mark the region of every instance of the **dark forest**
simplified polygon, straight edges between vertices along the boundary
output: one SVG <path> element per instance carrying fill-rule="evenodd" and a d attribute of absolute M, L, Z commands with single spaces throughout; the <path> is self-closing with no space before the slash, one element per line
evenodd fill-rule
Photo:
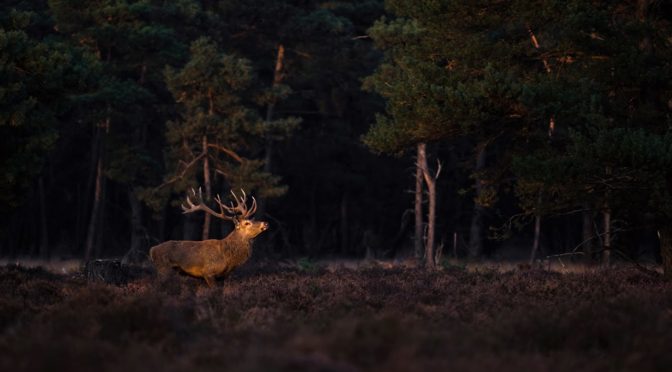
<path fill-rule="evenodd" d="M 2 8 L 2 130 L 1 254 L 6 257 L 77 258 L 126 257 L 145 260 L 149 247 L 163 241 L 217 238 L 228 233 L 229 224 L 197 215 L 182 215 L 179 206 L 191 188 L 205 188 L 205 201 L 241 188 L 259 199 L 258 218 L 268 220 L 273 228 L 256 243 L 258 258 L 309 257 L 385 258 L 416 257 L 433 266 L 439 246 L 444 256 L 472 259 L 579 253 L 588 260 L 619 258 L 659 260 L 657 235 L 669 241 L 670 117 L 670 8 L 663 3 L 646 1 L 617 3 L 493 2 L 460 3 L 273 1 L 89 2 L 85 7 L 70 1 L 9 1 Z"/>
<path fill-rule="evenodd" d="M 462 370 L 505 369 L 666 370 L 672 363 L 661 345 L 669 344 L 672 265 L 672 3 L 654 0 L 605 1 L 215 0 L 4 0 L 0 5 L 0 262 L 0 349 L 0 370 L 65 368 L 125 365 L 132 369 L 214 370 L 218 360 L 229 360 L 224 370 L 416 370 L 455 368 Z M 57 328 L 71 329 L 70 351 L 28 362 L 28 351 L 57 341 Z M 84 333 L 72 323 L 70 310 L 80 313 L 92 333 Z M 235 339 L 243 354 L 215 340 L 220 335 Z M 189 356 L 186 360 L 166 359 L 175 349 Z M 43 335 L 18 342 L 17 331 Z M 193 351 L 202 346 L 222 349 L 211 355 Z M 602 324 L 597 310 L 617 316 Z M 401 346 L 408 326 L 409 345 Z M 465 342 L 456 350 L 445 344 Z M 647 317 L 641 328 L 632 323 Z"/>

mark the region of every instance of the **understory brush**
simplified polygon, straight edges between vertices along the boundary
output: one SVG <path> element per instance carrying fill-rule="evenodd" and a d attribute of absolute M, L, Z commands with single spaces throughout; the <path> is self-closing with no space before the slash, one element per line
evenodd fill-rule
<path fill-rule="evenodd" d="M 163 283 L 147 275 L 119 285 L 88 281 L 82 276 L 61 276 L 34 269 L 7 266 L 0 269 L 0 371 L 64 370 L 141 371 L 153 369 L 171 371 L 256 371 L 275 370 L 342 371 L 375 370 L 400 371 L 436 369 L 518 371 L 614 370 L 663 371 L 672 368 L 672 284 L 659 277 L 626 268 L 567 274 L 535 270 L 512 272 L 448 270 L 431 273 L 409 268 L 342 270 L 259 269 L 248 267 L 209 289 L 201 280 L 177 276 Z"/>

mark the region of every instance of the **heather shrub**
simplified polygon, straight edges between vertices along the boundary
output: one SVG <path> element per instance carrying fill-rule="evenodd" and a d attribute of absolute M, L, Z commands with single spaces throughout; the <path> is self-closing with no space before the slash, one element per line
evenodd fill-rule
<path fill-rule="evenodd" d="M 160 282 L 147 275 L 116 285 L 18 268 L 0 268 L 0 370 L 95 370 L 244 371 L 288 370 L 331 371 L 379 370 L 396 371 L 449 369 L 478 371 L 490 369 L 501 371 L 536 370 L 666 370 L 672 362 L 668 352 L 672 339 L 672 283 L 630 268 L 572 274 L 562 274 L 538 270 L 499 272 L 492 269 L 475 272 L 451 269 L 430 274 L 417 269 L 369 267 L 363 269 L 307 272 L 296 268 L 248 267 L 210 289 L 194 278 L 177 276 L 168 282 Z"/>

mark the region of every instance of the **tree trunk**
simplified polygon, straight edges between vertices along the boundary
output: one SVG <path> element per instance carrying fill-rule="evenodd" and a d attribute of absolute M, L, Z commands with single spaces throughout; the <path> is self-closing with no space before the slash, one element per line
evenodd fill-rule
<path fill-rule="evenodd" d="M 48 232 L 46 212 L 46 201 L 44 185 L 44 177 L 40 176 L 38 180 L 38 189 L 40 208 L 40 243 L 39 254 L 41 259 L 49 259 L 48 240 Z"/>
<path fill-rule="evenodd" d="M 414 254 L 416 259 L 420 262 L 423 254 L 423 237 L 424 233 L 423 218 L 423 210 L 422 206 L 423 200 L 423 172 L 420 165 L 421 147 L 424 144 L 418 144 L 416 160 L 415 198 L 415 212 L 414 210 L 415 217 Z"/>
<path fill-rule="evenodd" d="M 458 234 L 457 232 L 453 232 L 453 245 L 452 243 L 453 251 L 453 258 L 456 259 L 458 258 Z"/>
<path fill-rule="evenodd" d="M 101 191 L 101 201 L 100 208 L 98 214 L 98 220 L 96 230 L 95 240 L 94 247 L 94 251 L 93 258 L 102 257 L 104 246 L 105 222 L 107 205 L 105 201 L 107 200 L 107 179 L 103 176 L 102 180 Z"/>
<path fill-rule="evenodd" d="M 95 159 L 95 183 L 93 197 L 93 203 L 87 231 L 87 236 L 85 242 L 85 252 L 84 257 L 86 261 L 90 260 L 94 254 L 100 250 L 101 239 L 102 211 L 104 199 L 105 186 L 104 171 L 104 137 L 109 131 L 111 118 L 107 117 L 97 128 L 94 143 L 94 147 L 96 152 L 92 154 Z"/>
<path fill-rule="evenodd" d="M 660 244 L 660 251 L 662 260 L 662 264 L 665 278 L 669 280 L 672 279 L 672 228 L 666 226 L 658 230 L 659 234 Z"/>
<path fill-rule="evenodd" d="M 139 262 L 142 244 L 143 235 L 142 216 L 142 205 L 132 187 L 129 187 L 128 192 L 129 203 L 131 211 L 131 216 L 130 220 L 131 226 L 131 239 L 130 248 L 124 258 L 125 261 L 134 262 Z"/>
<path fill-rule="evenodd" d="M 272 86 L 274 88 L 278 86 L 283 80 L 283 75 L 282 73 L 284 64 L 285 52 L 284 44 L 278 44 Z M 272 169 L 272 164 L 273 142 L 269 137 L 266 142 L 265 160 L 264 167 L 264 171 L 270 173 Z M 275 101 L 273 100 L 267 105 L 266 116 L 266 122 L 268 126 L 273 119 L 275 105 Z"/>
<path fill-rule="evenodd" d="M 272 86 L 274 88 L 281 84 L 284 77 L 283 72 L 285 57 L 285 48 L 283 44 L 278 44 L 277 49 L 276 60 L 273 77 Z M 272 138 L 267 136 L 265 148 L 264 161 L 264 172 L 271 173 L 273 166 L 273 160 L 274 144 Z M 273 118 L 276 103 L 274 98 L 267 106 L 265 122 L 269 126 Z M 266 212 L 267 203 L 265 198 L 260 198 L 258 205 L 258 215 L 263 216 Z"/>
<path fill-rule="evenodd" d="M 426 154 L 426 145 L 422 142 L 418 147 L 418 165 L 422 170 L 423 176 L 428 192 L 428 222 L 427 235 L 425 247 L 425 268 L 428 270 L 434 270 L 435 268 L 434 242 L 435 238 L 436 212 L 436 179 L 429 172 Z"/>
<path fill-rule="evenodd" d="M 605 266 L 607 266 L 610 264 L 611 248 L 611 212 L 609 208 L 608 208 L 603 211 L 604 234 L 603 243 L 603 250 L 602 261 Z"/>
<path fill-rule="evenodd" d="M 588 210 L 588 206 L 584 205 L 583 219 L 582 232 L 582 239 L 585 263 L 588 265 L 592 265 L 593 245 L 592 240 L 594 235 L 593 224 L 593 220 L 592 211 Z"/>
<path fill-rule="evenodd" d="M 207 154 L 208 147 L 208 143 L 207 136 L 203 136 L 202 141 L 203 152 L 206 153 L 203 159 L 203 173 L 205 192 L 205 201 L 210 201 L 212 192 L 210 176 L 209 161 Z M 206 240 L 209 239 L 209 233 L 211 222 L 211 216 L 209 213 L 205 213 L 202 231 L 202 240 Z"/>
<path fill-rule="evenodd" d="M 91 156 L 89 170 L 86 182 L 84 186 L 84 190 L 78 190 L 78 219 L 76 227 L 76 247 L 83 247 L 86 252 L 86 244 L 88 236 L 88 228 L 87 219 L 89 211 L 89 200 L 91 200 L 95 191 L 95 185 L 98 161 L 101 153 L 100 147 L 102 146 L 102 130 L 101 125 L 94 125 L 93 129 L 90 152 Z"/>
<path fill-rule="evenodd" d="M 536 253 L 538 252 L 540 244 L 541 221 L 541 217 L 537 215 L 535 218 L 534 237 L 533 244 L 530 256 L 530 262 L 529 260 L 530 265 L 533 265 L 536 257 Z"/>
<path fill-rule="evenodd" d="M 340 232 L 341 254 L 346 255 L 349 249 L 348 245 L 349 241 L 348 230 L 349 230 L 348 211 L 348 197 L 347 192 L 342 195 L 340 210 Z"/>
<path fill-rule="evenodd" d="M 90 217 L 86 241 L 84 260 L 89 261 L 96 250 L 95 248 L 96 236 L 99 232 L 97 230 L 100 218 L 99 218 L 103 194 L 102 188 L 103 180 L 103 160 L 99 153 L 99 156 L 96 168 L 96 173 L 94 195 L 91 215 Z"/>
<path fill-rule="evenodd" d="M 475 203 L 472 218 L 470 230 L 469 249 L 469 256 L 473 259 L 480 257 L 483 250 L 483 245 L 482 230 L 484 207 L 477 203 Z M 485 167 L 486 155 L 486 148 L 483 144 L 478 151 L 475 169 L 476 173 L 480 171 Z M 481 195 L 483 189 L 482 182 L 479 175 L 475 181 L 475 190 L 477 198 Z"/>

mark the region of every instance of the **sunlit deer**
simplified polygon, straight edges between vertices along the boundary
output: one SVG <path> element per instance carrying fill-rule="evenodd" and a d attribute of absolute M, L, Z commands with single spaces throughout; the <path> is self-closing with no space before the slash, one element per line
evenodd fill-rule
<path fill-rule="evenodd" d="M 198 211 L 202 211 L 218 218 L 233 221 L 235 227 L 234 231 L 221 240 L 187 241 L 168 241 L 150 248 L 150 257 L 157 270 L 160 277 L 164 277 L 176 269 L 193 276 L 203 278 L 210 287 L 214 285 L 216 277 L 227 276 L 232 270 L 246 262 L 251 255 L 253 239 L 268 228 L 268 222 L 252 221 L 251 216 L 255 213 L 257 206 L 256 201 L 253 196 L 250 210 L 247 206 L 247 198 L 243 190 L 240 197 L 231 191 L 236 205 L 226 206 L 218 194 L 214 199 L 219 206 L 220 213 L 216 212 L 207 206 L 203 200 L 202 194 L 199 187 L 198 193 L 192 189 L 191 194 L 186 197 L 186 205 L 182 204 L 183 214 L 192 213 Z"/>

